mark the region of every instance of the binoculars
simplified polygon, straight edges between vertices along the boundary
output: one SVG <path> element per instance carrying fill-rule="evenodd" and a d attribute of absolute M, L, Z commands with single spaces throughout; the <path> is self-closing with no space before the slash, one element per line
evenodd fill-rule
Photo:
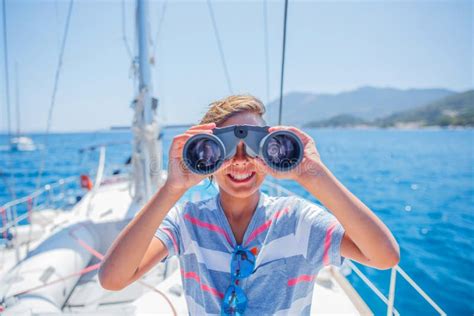
<path fill-rule="evenodd" d="M 237 145 L 242 141 L 244 142 L 246 154 L 251 157 L 260 157 L 268 166 L 277 171 L 287 171 L 293 169 L 300 163 L 303 158 L 304 152 L 304 147 L 302 142 L 296 134 L 290 131 L 284 130 L 268 132 L 269 126 L 237 125 L 233 125 L 225 127 L 212 129 L 212 134 L 203 133 L 194 135 L 188 139 L 183 148 L 183 160 L 187 168 L 194 173 L 206 175 L 214 172 L 219 169 L 225 160 L 232 158 L 235 154 Z"/>

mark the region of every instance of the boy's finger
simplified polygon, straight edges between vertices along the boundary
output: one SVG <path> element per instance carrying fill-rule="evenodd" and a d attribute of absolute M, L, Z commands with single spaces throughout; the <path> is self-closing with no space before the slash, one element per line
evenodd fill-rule
<path fill-rule="evenodd" d="M 206 124 L 202 124 L 193 126 L 189 128 L 189 130 L 200 129 L 209 129 L 217 127 L 215 123 L 208 123 Z"/>
<path fill-rule="evenodd" d="M 188 133 L 197 134 L 200 133 L 212 133 L 212 131 L 208 129 L 195 129 L 193 130 L 189 130 L 184 133 Z"/>

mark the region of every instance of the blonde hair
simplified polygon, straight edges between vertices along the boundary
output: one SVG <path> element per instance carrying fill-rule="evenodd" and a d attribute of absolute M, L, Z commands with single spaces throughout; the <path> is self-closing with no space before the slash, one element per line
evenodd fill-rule
<path fill-rule="evenodd" d="M 258 114 L 263 120 L 263 114 L 266 112 L 265 107 L 261 101 L 255 97 L 250 95 L 232 95 L 217 101 L 213 102 L 209 105 L 209 108 L 201 120 L 199 124 L 215 123 L 217 125 L 222 124 L 225 120 L 238 113 L 245 112 L 252 112 Z M 211 185 L 213 180 L 213 176 L 212 175 L 208 177 Z"/>
<path fill-rule="evenodd" d="M 244 112 L 252 112 L 258 114 L 262 119 L 265 112 L 265 107 L 261 101 L 255 97 L 250 95 L 233 95 L 214 102 L 209 105 L 209 108 L 201 120 L 200 124 L 214 123 L 218 125 L 237 113 Z"/>

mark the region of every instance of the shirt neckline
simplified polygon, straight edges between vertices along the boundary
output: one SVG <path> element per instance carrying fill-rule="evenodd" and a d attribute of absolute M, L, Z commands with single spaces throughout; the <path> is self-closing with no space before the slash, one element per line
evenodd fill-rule
<path fill-rule="evenodd" d="M 233 249 L 236 248 L 237 244 L 234 234 L 220 202 L 220 191 L 216 196 L 216 203 L 218 211 L 218 217 L 221 222 L 221 224 L 230 236 L 231 240 L 233 244 L 230 245 Z M 257 218 L 261 213 L 259 210 L 262 205 L 265 198 L 265 192 L 260 191 L 259 199 L 257 205 L 257 206 L 247 227 L 243 237 L 241 246 L 245 245 L 249 234 L 253 231 L 256 224 Z"/>

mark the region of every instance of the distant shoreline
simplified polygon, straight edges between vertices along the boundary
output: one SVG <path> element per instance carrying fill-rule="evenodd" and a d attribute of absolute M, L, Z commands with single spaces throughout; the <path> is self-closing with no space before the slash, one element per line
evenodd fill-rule
<path fill-rule="evenodd" d="M 195 124 L 190 123 L 188 124 L 172 124 L 168 125 L 164 124 L 165 128 L 180 128 L 193 126 Z M 111 125 L 110 130 L 129 130 L 132 128 L 128 126 L 112 126 Z"/>
<path fill-rule="evenodd" d="M 347 130 L 387 130 L 406 131 L 415 130 L 413 131 L 420 130 L 474 130 L 474 127 L 470 126 L 427 126 L 407 127 L 409 126 L 403 127 L 389 127 L 367 126 L 353 126 L 349 127 L 331 126 L 325 127 L 305 127 L 302 129 L 323 129 L 332 130 L 336 129 Z"/>
<path fill-rule="evenodd" d="M 399 131 L 442 131 L 446 130 L 453 131 L 467 131 L 474 130 L 474 127 L 445 126 L 436 126 L 414 127 L 384 127 L 362 126 L 345 127 L 333 126 L 333 127 L 330 126 L 326 127 L 305 127 L 301 129 L 322 130 L 376 130 Z M 102 133 L 127 132 L 131 129 L 103 129 L 101 130 L 79 131 L 53 131 L 49 134 L 79 134 Z M 178 124 L 176 125 L 169 125 L 165 126 L 165 129 L 170 128 L 183 128 L 193 126 L 191 125 L 184 125 Z M 22 134 L 23 136 L 34 135 L 45 135 L 45 132 L 27 132 Z M 4 132 L 0 132 L 1 137 L 8 136 L 8 133 Z M 16 137 L 15 133 L 12 137 Z"/>

